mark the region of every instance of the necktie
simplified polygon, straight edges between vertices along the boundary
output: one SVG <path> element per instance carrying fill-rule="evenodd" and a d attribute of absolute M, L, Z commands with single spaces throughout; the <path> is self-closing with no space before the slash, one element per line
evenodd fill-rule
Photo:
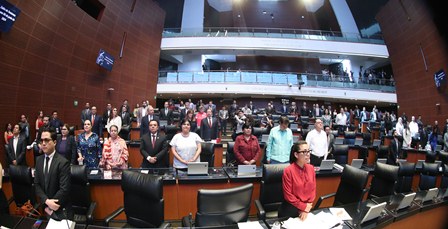
<path fill-rule="evenodd" d="M 154 133 L 152 136 L 152 146 L 154 150 L 155 147 L 156 136 Z"/>
<path fill-rule="evenodd" d="M 92 115 L 92 119 L 91 121 L 92 127 L 94 125 L 95 115 Z"/>
<path fill-rule="evenodd" d="M 212 127 L 212 121 L 210 117 L 209 120 L 209 126 Z"/>
<path fill-rule="evenodd" d="M 47 189 L 49 182 L 49 175 L 48 177 L 49 171 L 49 162 L 50 158 L 47 156 L 44 158 L 46 159 L 44 171 L 45 189 L 46 187 Z"/>

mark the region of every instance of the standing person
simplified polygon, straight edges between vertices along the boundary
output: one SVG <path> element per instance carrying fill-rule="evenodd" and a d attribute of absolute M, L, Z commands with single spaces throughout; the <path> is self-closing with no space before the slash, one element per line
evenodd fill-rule
<path fill-rule="evenodd" d="M 236 128 L 232 136 L 232 138 L 235 142 L 236 137 L 241 134 L 242 134 L 243 130 L 242 131 L 242 126 L 246 123 L 246 119 L 247 119 L 243 112 L 244 111 L 239 110 L 235 116 L 234 118 L 236 123 Z"/>
<path fill-rule="evenodd" d="M 126 107 L 124 105 L 121 110 L 122 110 L 121 114 L 122 126 L 129 126 L 131 123 L 131 116 Z"/>
<path fill-rule="evenodd" d="M 325 109 L 324 111 L 324 115 L 322 117 L 323 125 L 325 126 L 329 126 L 331 129 L 332 123 L 332 119 L 328 109 Z"/>
<path fill-rule="evenodd" d="M 21 128 L 19 124 L 15 124 L 13 130 L 13 136 L 9 141 L 7 154 L 9 161 L 10 164 L 15 165 L 26 165 L 26 146 L 25 139 L 23 139 L 20 135 Z"/>
<path fill-rule="evenodd" d="M 37 131 L 42 127 L 44 123 L 43 122 L 43 115 L 44 117 L 43 111 L 39 111 L 38 114 L 37 119 L 36 117 L 35 127 L 36 133 L 37 135 Z"/>
<path fill-rule="evenodd" d="M 219 125 L 217 119 L 213 117 L 213 110 L 209 108 L 206 113 L 207 117 L 201 120 L 200 134 L 201 138 L 207 141 L 213 140 L 219 137 L 218 135 L 219 131 Z"/>
<path fill-rule="evenodd" d="M 202 119 L 206 118 L 207 114 L 204 112 L 204 108 L 203 106 L 199 106 L 199 111 L 196 115 L 195 117 L 196 121 L 196 125 L 200 130 Z"/>
<path fill-rule="evenodd" d="M 5 144 L 7 145 L 9 144 L 9 140 L 13 137 L 13 128 L 11 123 L 8 123 L 7 125 L 6 123 L 4 135 Z"/>
<path fill-rule="evenodd" d="M 311 151 L 305 141 L 299 141 L 292 146 L 290 153 L 290 165 L 284 169 L 282 180 L 282 184 L 284 200 L 278 212 L 278 217 L 298 217 L 302 221 L 306 219 L 309 212 L 311 211 L 313 202 L 316 196 L 316 179 L 314 167 L 309 164 Z"/>
<path fill-rule="evenodd" d="M 268 164 L 288 163 L 289 158 L 289 154 L 291 147 L 293 144 L 293 138 L 292 131 L 288 127 L 289 123 L 289 119 L 285 116 L 281 116 L 279 120 L 279 125 L 271 129 L 268 140 L 266 150 L 266 155 Z"/>
<path fill-rule="evenodd" d="M 223 106 L 221 110 L 219 112 L 219 116 L 221 132 L 223 136 L 226 136 L 227 126 L 227 121 L 229 117 L 229 114 L 226 106 Z"/>
<path fill-rule="evenodd" d="M 166 120 L 168 125 L 171 125 L 173 115 L 172 111 L 169 107 L 169 103 L 167 100 L 164 104 L 164 109 L 163 107 L 160 111 L 159 119 L 162 120 Z"/>
<path fill-rule="evenodd" d="M 177 133 L 170 142 L 171 147 L 171 151 L 174 156 L 173 167 L 177 169 L 186 169 L 188 163 L 193 162 L 200 162 L 201 145 L 202 139 L 195 133 L 190 131 L 190 123 L 188 120 L 184 120 L 181 124 L 181 133 Z"/>
<path fill-rule="evenodd" d="M 394 137 L 389 146 L 387 164 L 394 165 L 396 165 L 400 156 L 402 147 L 402 143 L 399 139 L 398 131 L 397 133 L 396 129 L 393 133 L 393 137 Z"/>
<path fill-rule="evenodd" d="M 324 129 L 326 133 L 327 137 L 328 153 L 327 158 L 331 158 L 333 157 L 332 154 L 333 146 L 334 148 L 335 137 L 331 132 L 331 130 L 329 126 L 324 126 Z"/>
<path fill-rule="evenodd" d="M 412 143 L 412 133 L 409 127 L 409 123 L 405 123 L 404 125 L 403 134 L 403 143 L 402 147 L 405 148 L 410 148 Z"/>
<path fill-rule="evenodd" d="M 319 166 L 321 164 L 322 160 L 326 160 L 328 153 L 328 146 L 327 135 L 325 131 L 323 129 L 323 124 L 322 120 L 318 119 L 316 119 L 315 124 L 315 129 L 312 130 L 307 134 L 306 141 L 308 145 L 310 150 L 312 151 L 310 156 L 311 164 L 315 166 Z"/>
<path fill-rule="evenodd" d="M 190 123 L 191 124 L 190 129 L 191 132 L 196 132 L 197 128 L 197 124 L 195 114 L 194 116 L 194 111 L 193 109 L 189 109 L 186 114 L 186 118 L 183 120 L 188 120 Z"/>
<path fill-rule="evenodd" d="M 98 135 L 91 131 L 92 126 L 90 120 L 85 120 L 84 125 L 84 132 L 78 135 L 77 140 L 77 147 L 78 161 L 80 165 L 84 164 L 89 168 L 97 168 L 99 164 L 99 161 L 101 157 L 101 144 Z"/>
<path fill-rule="evenodd" d="M 91 115 L 89 119 L 91 120 L 92 126 L 92 132 L 96 133 L 99 137 L 101 141 L 102 140 L 103 134 L 103 130 L 102 117 L 99 115 L 97 115 L 97 110 L 96 106 L 92 106 L 91 109 Z"/>
<path fill-rule="evenodd" d="M 84 121 L 89 119 L 91 115 L 90 104 L 89 102 L 86 102 L 85 107 L 81 112 L 81 126 L 84 126 Z"/>
<path fill-rule="evenodd" d="M 69 134 L 69 128 L 68 124 L 64 124 L 62 128 L 61 129 L 61 136 L 58 136 L 57 140 L 56 147 L 57 152 L 66 158 L 71 164 L 75 164 L 77 156 L 77 147 L 75 138 Z"/>
<path fill-rule="evenodd" d="M 5 195 L 2 189 L 3 170 L 3 168 L 1 162 L 0 165 L 0 215 L 5 215 L 9 214 L 9 205 Z"/>
<path fill-rule="evenodd" d="M 243 128 L 243 134 L 236 137 L 234 148 L 234 154 L 238 165 L 251 165 L 256 163 L 259 158 L 261 154 L 261 150 L 259 145 L 258 138 L 252 134 L 252 126 L 244 123 Z"/>
<path fill-rule="evenodd" d="M 166 167 L 166 161 L 168 154 L 167 155 L 168 149 L 168 144 L 166 140 L 166 135 L 160 135 L 159 130 L 158 121 L 152 119 L 149 124 L 149 132 L 142 137 L 140 147 L 140 153 L 143 159 L 141 166 L 143 168 L 159 168 Z"/>
<path fill-rule="evenodd" d="M 110 129 L 110 126 L 114 125 L 118 127 L 118 132 L 120 132 L 122 125 L 122 121 L 121 116 L 118 115 L 118 111 L 117 108 L 113 108 L 112 113 L 112 114 L 107 122 L 107 125 L 105 127 L 107 128 L 108 132 L 110 132 L 109 127 Z"/>
<path fill-rule="evenodd" d="M 22 113 L 19 124 L 21 130 L 20 135 L 25 141 L 27 145 L 30 144 L 30 126 L 27 120 L 27 117 L 23 114 Z"/>
<path fill-rule="evenodd" d="M 142 117 L 141 121 L 140 130 L 140 138 L 149 132 L 149 125 L 150 121 L 155 120 L 158 122 L 159 121 L 158 117 L 154 115 L 154 108 L 150 105 L 148 105 L 147 108 L 147 115 Z"/>
<path fill-rule="evenodd" d="M 148 105 L 145 100 L 144 102 L 143 100 L 142 105 L 138 110 L 137 113 L 137 127 L 140 127 L 141 125 L 142 118 L 146 116 L 147 114 L 147 105 Z"/>
<path fill-rule="evenodd" d="M 396 133 L 397 131 L 398 136 L 402 136 L 403 134 L 404 128 L 403 121 L 401 117 L 399 117 L 395 127 Z"/>
<path fill-rule="evenodd" d="M 102 117 L 102 122 L 103 128 L 107 123 L 107 119 L 108 121 L 112 113 L 112 106 L 109 102 L 106 107 L 106 109 L 103 114 Z"/>
<path fill-rule="evenodd" d="M 56 110 L 52 112 L 52 116 L 50 120 L 50 126 L 55 129 L 56 133 L 59 134 L 60 134 L 60 130 L 63 125 L 64 125 L 63 121 L 58 118 L 58 113 Z"/>
<path fill-rule="evenodd" d="M 99 167 L 105 168 L 106 170 L 117 169 L 123 170 L 128 168 L 128 159 L 129 155 L 127 146 L 125 140 L 124 140 L 118 136 L 118 127 L 114 125 L 110 125 L 109 131 L 110 137 L 106 139 L 103 146 L 103 150 L 101 158 L 99 163 Z M 123 111 L 125 108 L 123 106 Z"/>
<path fill-rule="evenodd" d="M 44 154 L 38 157 L 36 162 L 34 182 L 36 195 L 40 198 L 41 203 L 44 203 L 44 208 L 47 215 L 54 219 L 58 220 L 67 218 L 69 219 L 73 219 L 73 215 L 70 196 L 70 162 L 62 156 L 56 153 L 56 133 L 52 132 L 48 129 L 42 130 L 41 141 L 39 145 Z"/>

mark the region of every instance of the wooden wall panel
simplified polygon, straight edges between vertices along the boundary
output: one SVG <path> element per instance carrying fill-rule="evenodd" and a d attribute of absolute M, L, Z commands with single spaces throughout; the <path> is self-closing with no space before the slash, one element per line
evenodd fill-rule
<path fill-rule="evenodd" d="M 22 113 L 28 116 L 30 123 L 34 126 L 37 111 L 42 110 L 48 115 L 54 110 L 59 110 L 59 117 L 65 122 L 71 125 L 80 125 L 79 120 L 80 113 L 86 101 L 96 106 L 101 114 L 105 108 L 107 103 L 111 103 L 115 106 L 120 106 L 124 98 L 127 98 L 132 106 L 144 99 L 154 103 L 156 92 L 157 73 L 160 50 L 161 35 L 163 28 L 165 13 L 154 1 L 137 1 L 134 12 L 130 11 L 133 1 L 129 0 L 124 1 L 100 0 L 105 6 L 101 21 L 97 20 L 88 15 L 72 1 L 64 0 L 7 0 L 19 8 L 21 12 L 11 30 L 6 33 L 0 33 L 0 71 L 2 75 L 0 82 L 2 89 L 0 107 L 0 120 L 2 132 L 4 124 L 17 121 Z M 104 49 L 115 57 L 115 63 L 110 73 L 94 63 L 100 49 Z M 124 32 L 128 33 L 123 58 L 118 58 Z M 0 162 L 4 163 L 4 149 L 0 146 Z M 111 87 L 116 88 L 112 93 L 106 90 Z M 78 107 L 74 106 L 74 100 L 78 101 Z M 3 146 L 3 137 L 0 141 Z"/>
<path fill-rule="evenodd" d="M 448 73 L 448 50 L 446 41 L 441 37 L 428 7 L 424 1 L 408 1 L 390 0 L 377 15 L 377 20 L 380 24 L 389 52 L 397 89 L 397 96 L 399 108 L 398 113 L 401 115 L 404 111 L 408 116 L 421 114 L 424 122 L 427 124 L 433 124 L 435 119 L 439 121 L 439 127 L 443 129 L 443 125 L 448 113 L 448 90 L 446 84 L 443 89 L 439 90 L 435 86 L 433 74 L 443 68 Z M 426 70 L 420 49 L 420 45 L 424 53 L 428 69 Z M 440 104 L 439 109 L 435 104 Z"/>

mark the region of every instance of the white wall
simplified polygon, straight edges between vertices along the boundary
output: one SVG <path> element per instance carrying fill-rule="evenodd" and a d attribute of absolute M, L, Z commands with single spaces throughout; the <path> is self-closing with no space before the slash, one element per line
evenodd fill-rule
<path fill-rule="evenodd" d="M 178 65 L 178 71 L 202 71 L 202 60 L 201 55 L 184 55 L 183 58 L 183 63 Z"/>

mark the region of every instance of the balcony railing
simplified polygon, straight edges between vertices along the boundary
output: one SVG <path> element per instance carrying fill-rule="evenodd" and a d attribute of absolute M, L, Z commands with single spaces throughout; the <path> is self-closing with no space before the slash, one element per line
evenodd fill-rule
<path fill-rule="evenodd" d="M 297 73 L 283 72 L 267 72 L 245 71 L 212 71 L 190 72 L 186 71 L 176 72 L 166 72 L 159 72 L 158 83 L 162 84 L 169 83 L 183 84 L 198 83 L 223 83 L 227 84 L 231 83 L 248 84 L 259 84 L 282 85 L 300 86 L 323 87 L 344 88 L 348 88 L 366 90 L 372 90 L 386 92 L 395 93 L 395 84 L 393 80 L 372 77 L 362 78 L 346 76 L 342 76 L 323 74 Z"/>
<path fill-rule="evenodd" d="M 336 41 L 379 44 L 385 44 L 382 35 L 378 34 L 370 36 L 365 36 L 358 33 L 346 33 L 334 31 L 299 29 L 275 28 L 262 28 L 240 27 L 205 27 L 203 28 L 192 29 L 170 28 L 165 28 L 162 35 L 163 38 L 180 37 L 257 37 L 278 38 L 303 39 L 329 41 Z"/>

